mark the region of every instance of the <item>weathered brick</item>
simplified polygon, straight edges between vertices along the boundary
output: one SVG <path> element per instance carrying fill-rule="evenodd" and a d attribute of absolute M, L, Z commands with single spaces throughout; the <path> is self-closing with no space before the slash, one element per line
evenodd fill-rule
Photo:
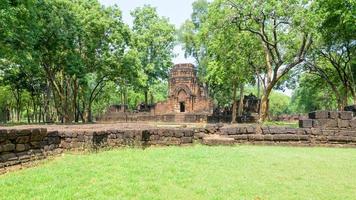
<path fill-rule="evenodd" d="M 19 153 L 16 153 L 16 157 L 17 156 L 19 160 L 24 161 L 29 161 L 31 156 L 27 153 L 29 152 L 23 152 Z"/>
<path fill-rule="evenodd" d="M 176 130 L 174 134 L 175 137 L 183 137 L 184 135 L 183 131 L 179 130 Z"/>
<path fill-rule="evenodd" d="M 241 135 L 235 135 L 232 137 L 236 140 L 247 140 L 248 139 L 248 135 L 244 135 L 240 134 Z"/>
<path fill-rule="evenodd" d="M 30 136 L 20 136 L 16 138 L 16 143 L 19 143 L 24 144 L 29 142 Z"/>
<path fill-rule="evenodd" d="M 192 137 L 182 137 L 181 140 L 183 144 L 188 143 L 192 143 Z"/>
<path fill-rule="evenodd" d="M 32 131 L 32 129 L 20 129 L 16 131 L 16 135 L 19 136 L 30 136 Z"/>
<path fill-rule="evenodd" d="M 351 128 L 355 128 L 356 130 L 356 118 L 355 118 L 351 120 L 350 119 L 350 124 Z"/>
<path fill-rule="evenodd" d="M 270 134 L 285 134 L 286 132 L 286 128 L 284 127 L 271 127 L 269 128 Z"/>
<path fill-rule="evenodd" d="M 338 127 L 341 128 L 349 128 L 350 126 L 350 120 L 346 120 L 338 119 Z"/>
<path fill-rule="evenodd" d="M 332 119 L 338 119 L 339 115 L 338 111 L 329 111 L 329 118 Z"/>
<path fill-rule="evenodd" d="M 263 140 L 266 141 L 273 141 L 273 136 L 271 135 L 263 135 Z"/>
<path fill-rule="evenodd" d="M 308 141 L 310 138 L 310 136 L 308 135 L 298 135 L 299 140 L 302 141 Z"/>
<path fill-rule="evenodd" d="M 263 139 L 263 135 L 257 134 L 250 134 L 249 136 L 248 134 L 248 139 L 251 141 L 263 141 L 264 137 Z"/>
<path fill-rule="evenodd" d="M 345 120 L 351 120 L 353 116 L 353 112 L 349 111 L 340 111 L 339 114 L 339 118 Z"/>
<path fill-rule="evenodd" d="M 248 133 L 255 133 L 256 132 L 255 127 L 251 126 L 250 126 L 246 127 L 247 134 Z"/>
<path fill-rule="evenodd" d="M 7 132 L 9 132 L 5 129 L 0 129 L 0 142 L 2 142 L 6 140 L 7 140 Z"/>
<path fill-rule="evenodd" d="M 312 128 L 313 126 L 313 120 L 311 119 L 301 119 L 303 120 L 299 120 L 299 127 L 302 128 Z"/>
<path fill-rule="evenodd" d="M 337 120 L 333 119 L 314 119 L 313 122 L 313 127 L 316 128 L 337 128 L 338 126 Z"/>
<path fill-rule="evenodd" d="M 275 134 L 277 135 L 273 135 L 273 139 L 277 141 L 295 141 L 299 140 L 299 139 L 298 135 L 286 134 Z"/>
<path fill-rule="evenodd" d="M 16 152 L 26 151 L 25 150 L 27 149 L 25 144 L 16 144 L 16 150 L 15 148 Z"/>
<path fill-rule="evenodd" d="M 7 161 L 16 160 L 18 159 L 15 153 L 5 153 L 7 154 L 3 154 L 0 156 L 3 161 Z"/>
<path fill-rule="evenodd" d="M 321 129 L 322 135 L 330 136 L 331 135 L 335 135 L 336 131 L 334 130 L 323 129 L 322 131 Z"/>
<path fill-rule="evenodd" d="M 315 112 L 310 112 L 308 115 L 310 119 L 327 119 L 329 116 L 329 112 L 327 111 L 313 111 Z"/>
<path fill-rule="evenodd" d="M 184 132 L 184 136 L 188 137 L 192 137 L 194 135 L 194 131 L 191 129 L 185 129 Z"/>
<path fill-rule="evenodd" d="M 2 145 L 2 152 L 10 152 L 15 150 L 15 144 L 10 143 Z"/>
<path fill-rule="evenodd" d="M 347 142 L 351 139 L 347 136 L 327 136 L 327 140 L 330 141 L 343 142 Z"/>
<path fill-rule="evenodd" d="M 265 127 L 261 127 L 263 135 L 264 134 L 270 134 L 269 127 L 267 126 Z"/>

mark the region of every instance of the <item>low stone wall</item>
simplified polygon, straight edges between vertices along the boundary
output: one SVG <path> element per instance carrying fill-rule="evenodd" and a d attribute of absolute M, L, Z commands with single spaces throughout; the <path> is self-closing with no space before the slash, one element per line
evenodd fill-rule
<path fill-rule="evenodd" d="M 23 164 L 32 161 L 45 158 L 50 155 L 59 154 L 66 150 L 95 150 L 107 147 L 114 147 L 133 146 L 144 147 L 152 145 L 183 145 L 192 144 L 194 141 L 209 145 L 224 144 L 237 144 L 241 143 L 262 144 L 285 145 L 295 145 L 312 146 L 316 145 L 337 146 L 345 146 L 356 147 L 356 129 L 337 128 L 333 129 L 313 128 L 297 128 L 271 127 L 267 126 L 263 127 L 253 125 L 241 127 L 223 126 L 220 124 L 208 125 L 203 128 L 144 128 L 135 130 L 129 129 L 119 130 L 121 129 L 93 130 L 89 129 L 81 130 L 52 130 L 48 131 L 44 128 L 20 129 L 0 129 L 0 171 L 4 172 L 7 167 Z"/>
<path fill-rule="evenodd" d="M 309 119 L 305 119 L 299 120 L 299 127 L 304 128 L 326 128 L 324 129 L 333 128 L 355 129 L 356 129 L 356 118 L 353 118 L 353 112 L 349 111 L 316 111 L 309 113 Z"/>
<path fill-rule="evenodd" d="M 9 166 L 21 164 L 31 161 L 45 158 L 48 154 L 53 154 L 56 150 L 55 148 L 49 149 L 48 143 L 52 145 L 53 141 L 47 141 L 47 130 L 39 128 L 40 129 L 0 129 L 0 173 L 1 169 Z"/>

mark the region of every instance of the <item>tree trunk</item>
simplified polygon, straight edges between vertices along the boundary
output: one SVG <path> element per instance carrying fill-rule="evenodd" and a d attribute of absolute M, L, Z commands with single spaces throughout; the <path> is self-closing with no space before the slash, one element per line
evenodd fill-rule
<path fill-rule="evenodd" d="M 93 122 L 92 115 L 92 104 L 93 103 L 89 102 L 87 112 L 87 122 L 92 123 Z"/>
<path fill-rule="evenodd" d="M 144 91 L 145 105 L 145 109 L 147 109 L 148 101 L 148 91 L 146 90 Z"/>
<path fill-rule="evenodd" d="M 260 98 L 260 86 L 261 82 L 260 84 L 260 79 L 257 75 L 257 98 Z"/>
<path fill-rule="evenodd" d="M 232 119 L 231 123 L 236 123 L 236 118 L 237 112 L 236 114 L 237 107 L 237 103 L 236 98 L 237 88 L 235 82 L 233 85 L 233 99 L 232 114 Z"/>
<path fill-rule="evenodd" d="M 262 96 L 261 100 L 260 113 L 260 120 L 258 121 L 263 122 L 267 119 L 268 116 L 269 104 L 269 96 L 271 92 L 271 87 L 267 87 L 267 88 Z"/>
<path fill-rule="evenodd" d="M 242 116 L 243 112 L 243 106 L 244 106 L 243 102 L 244 98 L 244 84 L 241 83 L 240 86 L 240 97 L 238 109 L 238 116 Z"/>

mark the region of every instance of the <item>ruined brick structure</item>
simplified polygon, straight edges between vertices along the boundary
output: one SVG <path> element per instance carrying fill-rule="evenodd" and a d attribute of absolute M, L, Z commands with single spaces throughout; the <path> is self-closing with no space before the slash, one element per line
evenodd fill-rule
<path fill-rule="evenodd" d="M 208 90 L 204 85 L 200 83 L 196 75 L 196 71 L 194 65 L 189 63 L 179 64 L 174 65 L 169 74 L 169 83 L 168 100 L 152 105 L 138 105 L 138 112 L 131 112 L 126 109 L 122 109 L 122 106 L 115 105 L 111 106 L 105 114 L 97 117 L 97 121 L 158 121 L 185 122 L 205 122 L 208 120 L 208 116 L 212 115 L 213 111 L 213 101 L 208 96 Z M 149 109 L 141 109 L 146 107 Z"/>
<path fill-rule="evenodd" d="M 176 64 L 170 72 L 169 85 L 169 93 L 167 101 L 157 103 L 154 108 L 154 115 L 177 114 L 204 114 L 208 115 L 212 114 L 213 108 L 213 104 L 212 100 L 208 96 L 208 89 L 199 82 L 196 75 L 196 71 L 194 65 L 190 64 Z"/>

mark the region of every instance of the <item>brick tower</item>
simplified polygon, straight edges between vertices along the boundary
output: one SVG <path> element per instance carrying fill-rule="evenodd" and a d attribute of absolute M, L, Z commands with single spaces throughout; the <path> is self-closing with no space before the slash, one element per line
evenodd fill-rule
<path fill-rule="evenodd" d="M 196 76 L 196 71 L 194 65 L 189 63 L 182 64 L 176 64 L 171 70 L 169 76 L 169 94 L 168 99 L 164 102 L 157 103 L 155 110 L 155 115 L 170 114 L 208 114 L 212 113 L 213 106 L 212 102 L 208 96 L 207 88 L 200 84 Z"/>

